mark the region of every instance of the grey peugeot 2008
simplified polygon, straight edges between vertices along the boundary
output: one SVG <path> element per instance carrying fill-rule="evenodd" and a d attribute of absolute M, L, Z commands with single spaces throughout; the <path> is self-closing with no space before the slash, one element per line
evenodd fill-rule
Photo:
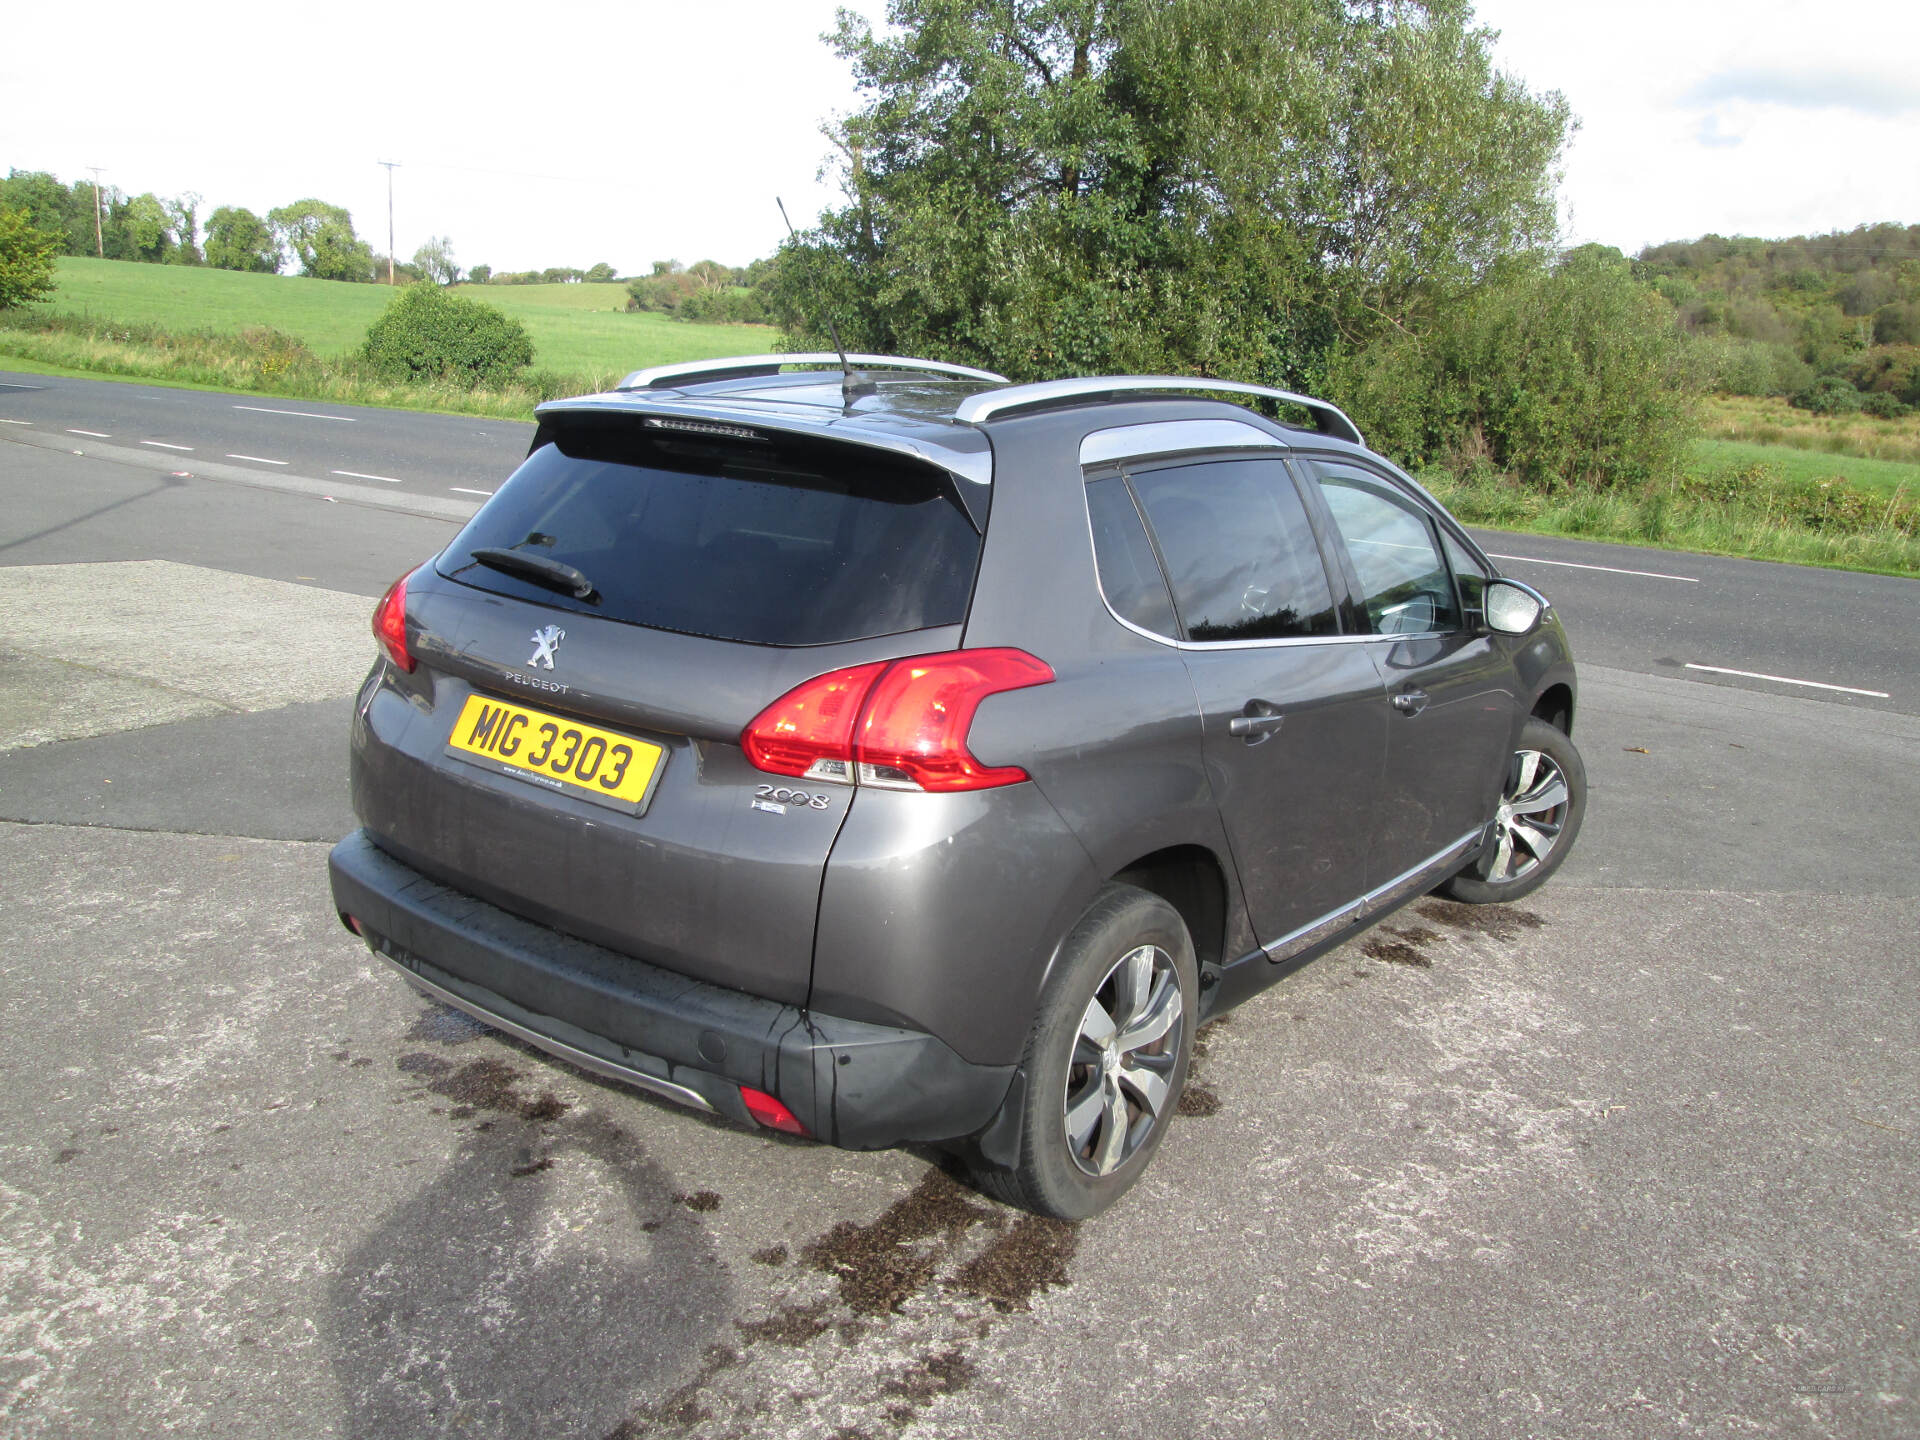
<path fill-rule="evenodd" d="M 737 1120 L 860 1149 L 913 1141 L 947 1144 L 1002 1199 L 1068 1219 L 1102 1210 L 1139 1178 L 1177 1108 L 1197 1027 L 1429 890 L 1477 904 L 1526 895 L 1565 859 L 1584 814 L 1585 774 L 1571 739 L 1576 677 L 1561 624 L 1538 592 L 1505 578 L 1423 488 L 1373 452 L 1334 405 L 1261 387 L 1156 376 L 1014 384 L 966 367 L 877 356 L 765 356 L 638 372 L 612 393 L 544 404 L 530 455 L 441 554 L 396 582 L 374 615 L 382 654 L 357 697 L 352 724 L 352 799 L 363 826 L 332 851 L 332 892 L 344 922 L 422 991 L 584 1068 Z M 1216 397 L 1266 399 L 1296 427 Z"/>

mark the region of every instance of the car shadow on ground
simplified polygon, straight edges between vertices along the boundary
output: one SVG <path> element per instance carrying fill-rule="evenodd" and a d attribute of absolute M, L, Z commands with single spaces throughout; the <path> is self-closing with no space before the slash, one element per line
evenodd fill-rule
<path fill-rule="evenodd" d="M 341 1432 L 360 1440 L 439 1433 L 486 1435 L 600 1435 L 618 1426 L 638 1395 L 658 1390 L 689 1369 L 729 1321 L 732 1287 L 698 1212 L 637 1139 L 601 1114 L 571 1108 L 515 1065 L 485 1057 L 456 1062 L 434 1052 L 402 1055 L 399 1066 L 423 1087 L 405 1099 L 445 1100 L 448 1117 L 464 1124 L 459 1154 L 432 1183 L 398 1203 L 346 1258 L 329 1286 L 323 1319 L 345 1409 Z"/>

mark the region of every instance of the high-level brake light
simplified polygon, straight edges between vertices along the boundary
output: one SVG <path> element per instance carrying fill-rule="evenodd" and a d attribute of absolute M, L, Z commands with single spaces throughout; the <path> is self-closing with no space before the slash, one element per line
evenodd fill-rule
<path fill-rule="evenodd" d="M 823 674 L 796 687 L 764 710 L 742 733 L 742 746 L 757 769 L 804 778 L 900 789 L 945 792 L 985 789 L 1022 782 L 1030 778 L 1020 766 L 986 766 L 967 748 L 968 731 L 980 703 L 993 694 L 1050 683 L 1056 677 L 1048 665 L 1020 649 L 995 648 L 956 651 L 864 665 Z"/>

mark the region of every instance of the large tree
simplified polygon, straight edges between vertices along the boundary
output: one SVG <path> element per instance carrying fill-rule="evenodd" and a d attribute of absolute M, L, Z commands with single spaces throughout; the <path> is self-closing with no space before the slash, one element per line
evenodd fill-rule
<path fill-rule="evenodd" d="M 248 208 L 223 206 L 214 210 L 207 220 L 205 252 L 206 263 L 213 267 L 239 271 L 273 273 L 278 271 L 283 257 L 281 245 L 266 222 Z"/>
<path fill-rule="evenodd" d="M 270 211 L 267 218 L 276 235 L 299 263 L 302 274 L 314 278 L 367 282 L 373 278 L 373 256 L 370 247 L 356 236 L 348 210 L 310 197 Z"/>
<path fill-rule="evenodd" d="M 27 211 L 0 206 L 0 311 L 51 297 L 55 287 L 54 257 L 59 247 L 58 240 L 37 226 Z"/>
<path fill-rule="evenodd" d="M 799 337 L 823 339 L 825 314 L 839 317 L 850 344 L 975 359 L 1018 376 L 1124 369 L 1177 370 L 1310 384 L 1339 349 L 1412 326 L 1503 264 L 1540 255 L 1554 235 L 1553 167 L 1571 124 L 1565 104 L 1497 72 L 1467 0 L 891 0 L 885 33 L 843 10 L 833 44 L 852 64 L 866 103 L 836 131 L 848 203 L 787 249 L 773 290 L 783 323 Z"/>

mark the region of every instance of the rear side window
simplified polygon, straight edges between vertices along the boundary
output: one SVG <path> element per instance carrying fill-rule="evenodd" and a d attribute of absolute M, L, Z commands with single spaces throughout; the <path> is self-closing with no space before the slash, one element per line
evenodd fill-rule
<path fill-rule="evenodd" d="M 1100 586 L 1109 604 L 1118 616 L 1156 635 L 1173 636 L 1177 625 L 1164 578 L 1125 482 L 1116 475 L 1088 483 L 1087 494 Z"/>
<path fill-rule="evenodd" d="M 1220 461 L 1176 466 L 1133 474 L 1131 481 L 1159 548 L 1186 638 L 1196 641 L 1230 641 L 1334 635 L 1340 630 L 1325 569 L 1302 501 L 1283 462 L 1265 459 Z"/>
<path fill-rule="evenodd" d="M 981 540 L 944 473 L 854 445 L 711 438 L 645 430 L 625 416 L 618 421 L 557 426 L 440 558 L 441 572 L 478 588 L 653 628 L 769 645 L 798 646 L 832 643 L 959 623 L 964 619 Z M 584 599 L 475 561 L 472 552 L 490 547 L 554 561 L 580 572 L 598 593 Z"/>

